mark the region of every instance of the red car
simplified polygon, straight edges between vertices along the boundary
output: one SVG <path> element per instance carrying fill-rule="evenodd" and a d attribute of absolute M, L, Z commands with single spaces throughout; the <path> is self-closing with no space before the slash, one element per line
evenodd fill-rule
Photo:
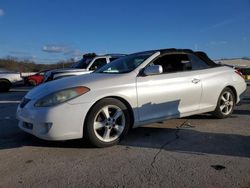
<path fill-rule="evenodd" d="M 44 73 L 48 70 L 43 70 L 45 71 L 41 71 L 33 75 L 31 75 L 25 78 L 24 81 L 26 85 L 30 85 L 34 86 L 38 85 L 42 83 L 44 79 Z"/>

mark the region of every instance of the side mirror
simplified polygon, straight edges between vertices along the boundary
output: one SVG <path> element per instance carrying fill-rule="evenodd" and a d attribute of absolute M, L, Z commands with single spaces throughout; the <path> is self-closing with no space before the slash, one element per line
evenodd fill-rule
<path fill-rule="evenodd" d="M 144 75 L 148 76 L 153 75 L 157 75 L 162 73 L 163 71 L 163 69 L 161 65 L 153 65 L 146 67 L 144 70 Z"/>

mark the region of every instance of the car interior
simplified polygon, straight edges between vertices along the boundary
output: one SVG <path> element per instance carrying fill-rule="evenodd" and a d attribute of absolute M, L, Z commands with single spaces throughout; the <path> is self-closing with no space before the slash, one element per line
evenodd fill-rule
<path fill-rule="evenodd" d="M 157 59 L 152 63 L 155 65 L 161 65 L 163 69 L 163 74 L 166 73 L 178 72 L 183 71 L 192 70 L 192 66 L 188 56 L 187 54 L 167 54 L 169 55 L 165 55 Z"/>

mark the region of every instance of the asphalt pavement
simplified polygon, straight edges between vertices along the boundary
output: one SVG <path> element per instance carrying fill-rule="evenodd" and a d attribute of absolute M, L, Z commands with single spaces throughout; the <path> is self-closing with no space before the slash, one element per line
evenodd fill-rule
<path fill-rule="evenodd" d="M 102 149 L 94 148 L 82 140 L 56 142 L 44 141 L 23 132 L 17 126 L 18 122 L 15 117 L 16 108 L 21 99 L 29 89 L 20 87 L 13 89 L 7 93 L 0 93 L 0 187 L 106 187 L 222 187 L 235 187 L 250 188 L 250 84 L 241 105 L 236 108 L 231 118 L 221 120 L 213 118 L 209 113 L 180 119 L 171 120 L 134 129 L 127 136 L 119 145 Z"/>

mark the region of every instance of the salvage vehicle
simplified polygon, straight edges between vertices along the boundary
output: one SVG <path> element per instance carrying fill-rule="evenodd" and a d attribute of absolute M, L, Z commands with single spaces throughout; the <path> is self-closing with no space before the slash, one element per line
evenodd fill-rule
<path fill-rule="evenodd" d="M 70 68 L 56 69 L 49 71 L 47 71 L 45 75 L 44 82 L 46 82 L 71 76 L 75 76 L 79 75 L 88 74 L 105 65 L 110 62 L 123 56 L 125 55 L 123 54 L 113 54 L 99 55 L 99 56 L 94 53 L 90 53 L 83 55 L 83 58 L 72 65 Z"/>
<path fill-rule="evenodd" d="M 57 80 L 40 85 L 27 93 L 18 107 L 17 112 L 17 117 L 19 120 L 19 127 L 24 131 L 46 140 L 65 140 L 81 138 L 89 140 L 94 145 L 98 147 L 104 147 L 111 146 L 118 143 L 126 134 L 130 128 L 134 128 L 140 126 L 173 118 L 179 118 L 197 114 L 211 112 L 216 118 L 226 118 L 231 115 L 235 106 L 241 99 L 243 94 L 246 89 L 246 84 L 243 78 L 238 74 L 236 70 L 229 67 L 219 65 L 210 60 L 204 52 L 195 52 L 191 50 L 173 49 L 165 49 L 161 50 L 155 50 L 131 54 L 118 59 L 110 63 L 90 74 L 67 78 L 62 80 Z"/>

